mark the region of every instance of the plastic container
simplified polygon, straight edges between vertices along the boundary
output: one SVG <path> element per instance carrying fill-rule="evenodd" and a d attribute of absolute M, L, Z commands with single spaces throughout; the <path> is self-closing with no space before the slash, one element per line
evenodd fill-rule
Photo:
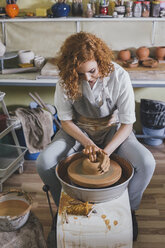
<path fill-rule="evenodd" d="M 151 15 L 153 17 L 159 17 L 160 13 L 160 2 L 158 1 L 152 1 Z"/>
<path fill-rule="evenodd" d="M 142 2 L 138 1 L 135 1 L 134 3 L 133 12 L 133 16 L 136 17 L 141 17 L 142 13 Z"/>
<path fill-rule="evenodd" d="M 143 126 L 142 129 L 144 135 L 155 136 L 163 136 L 165 133 L 165 128 L 160 129 L 156 129 L 148 128 Z M 152 138 L 144 138 L 144 143 L 152 146 L 157 146 L 163 143 L 163 137 L 162 139 L 160 138 L 156 138 L 150 137 Z"/>

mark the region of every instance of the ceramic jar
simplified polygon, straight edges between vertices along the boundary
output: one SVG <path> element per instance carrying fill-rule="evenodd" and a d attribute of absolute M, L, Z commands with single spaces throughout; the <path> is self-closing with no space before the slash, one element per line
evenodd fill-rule
<path fill-rule="evenodd" d="M 127 49 L 119 51 L 118 55 L 118 59 L 124 61 L 126 61 L 130 59 L 131 57 L 131 52 L 128 50 Z"/>
<path fill-rule="evenodd" d="M 100 14 L 103 15 L 107 15 L 108 13 L 108 5 L 100 5 Z"/>
<path fill-rule="evenodd" d="M 9 17 L 13 18 L 17 16 L 19 12 L 19 8 L 17 4 L 7 4 L 5 8 L 6 13 Z"/>
<path fill-rule="evenodd" d="M 147 47 L 143 46 L 144 47 L 141 47 L 136 50 L 136 54 L 139 60 L 144 60 L 148 59 L 148 57 L 150 53 L 149 49 Z"/>
<path fill-rule="evenodd" d="M 72 5 L 72 15 L 75 16 L 82 16 L 83 14 L 83 4 L 78 2 L 73 2 Z"/>
<path fill-rule="evenodd" d="M 165 46 L 159 46 L 161 47 L 157 47 L 155 53 L 155 57 L 159 60 L 164 60 L 165 56 Z"/>
<path fill-rule="evenodd" d="M 33 51 L 27 50 L 20 50 L 18 53 L 19 62 L 20 64 L 24 64 L 28 63 L 29 64 L 33 63 L 34 59 L 34 55 L 35 56 Z"/>
<path fill-rule="evenodd" d="M 59 3 L 59 2 L 55 4 L 51 7 L 52 14 L 53 12 L 53 17 L 63 17 L 68 16 L 68 15 L 70 11 L 70 7 L 69 5 L 64 3 Z"/>
<path fill-rule="evenodd" d="M 89 18 L 93 17 L 93 13 L 91 4 L 89 3 L 88 2 L 87 7 L 86 16 Z"/>

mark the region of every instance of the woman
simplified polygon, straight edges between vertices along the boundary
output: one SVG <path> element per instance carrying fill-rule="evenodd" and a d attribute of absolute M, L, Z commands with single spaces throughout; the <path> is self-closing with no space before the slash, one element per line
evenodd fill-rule
<path fill-rule="evenodd" d="M 155 165 L 155 161 L 152 155 L 136 138 L 132 131 L 133 124 L 135 121 L 135 106 L 133 89 L 131 83 L 128 73 L 120 66 L 112 61 L 113 56 L 112 52 L 106 44 L 99 38 L 92 34 L 83 32 L 72 35 L 65 41 L 61 48 L 59 55 L 56 59 L 56 63 L 60 71 L 60 82 L 56 84 L 55 100 L 55 104 L 62 127 L 55 136 L 53 141 L 40 155 L 37 161 L 37 169 L 40 176 L 45 184 L 49 185 L 51 193 L 56 204 L 58 207 L 61 187 L 59 182 L 55 174 L 55 166 L 61 159 L 78 151 L 84 149 L 84 153 L 89 154 L 91 162 L 96 158 L 96 152 L 100 149 L 109 156 L 114 152 L 126 159 L 133 165 L 135 172 L 133 177 L 129 184 L 129 191 L 130 203 L 133 215 L 133 224 L 136 224 L 134 231 L 134 241 L 137 236 L 137 225 L 134 213 L 138 208 L 144 191 L 149 183 L 154 171 Z"/>

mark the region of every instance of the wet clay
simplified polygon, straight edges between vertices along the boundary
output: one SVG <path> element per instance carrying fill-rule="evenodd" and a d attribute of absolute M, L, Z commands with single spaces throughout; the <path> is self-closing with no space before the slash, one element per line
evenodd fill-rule
<path fill-rule="evenodd" d="M 29 206 L 26 202 L 19 200 L 8 200 L 6 201 L 0 202 L 0 216 L 8 216 L 12 217 L 15 216 L 19 216 L 26 211 Z"/>
<path fill-rule="evenodd" d="M 97 165 L 96 167 L 91 169 L 91 166 L 87 165 L 88 170 L 84 170 L 83 164 L 84 162 L 84 158 L 80 158 L 72 162 L 68 167 L 67 172 L 68 170 L 68 175 L 70 179 L 73 183 L 84 187 L 93 188 L 99 188 L 108 186 L 113 184 L 119 180 L 121 176 L 122 172 L 122 170 L 119 164 L 112 160 L 110 162 L 110 166 L 107 172 L 103 173 L 96 173 L 97 169 L 98 171 Z M 92 174 L 92 171 L 96 172 Z M 87 173 L 90 172 L 91 174 Z"/>
<path fill-rule="evenodd" d="M 108 156 L 108 155 L 101 153 L 103 154 L 98 154 L 97 159 L 95 162 L 91 162 L 89 158 L 85 158 L 82 162 L 82 169 L 84 173 L 84 174 L 91 175 L 100 175 L 107 172 L 109 170 L 110 164 L 110 160 Z"/>

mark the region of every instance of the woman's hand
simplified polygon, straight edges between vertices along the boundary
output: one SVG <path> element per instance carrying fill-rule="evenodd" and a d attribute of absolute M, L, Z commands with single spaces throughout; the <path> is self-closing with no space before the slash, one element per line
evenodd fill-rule
<path fill-rule="evenodd" d="M 101 173 L 101 174 L 105 173 L 109 170 L 110 166 L 110 159 L 108 155 L 102 150 L 98 152 L 98 156 L 97 159 L 100 163 L 99 170 Z"/>
<path fill-rule="evenodd" d="M 99 164 L 98 168 L 99 174 L 102 174 L 108 171 L 110 166 L 110 159 L 108 155 L 101 149 L 96 146 L 92 145 L 88 145 L 83 149 L 83 153 L 88 156 L 88 157 L 90 161 L 90 162 L 94 163 L 95 162 L 99 162 Z"/>
<path fill-rule="evenodd" d="M 87 156 L 91 162 L 96 162 L 97 156 L 97 152 L 101 150 L 100 148 L 95 145 L 89 145 L 85 146 L 85 148 L 83 150 L 83 152 L 86 156 L 87 154 Z"/>

